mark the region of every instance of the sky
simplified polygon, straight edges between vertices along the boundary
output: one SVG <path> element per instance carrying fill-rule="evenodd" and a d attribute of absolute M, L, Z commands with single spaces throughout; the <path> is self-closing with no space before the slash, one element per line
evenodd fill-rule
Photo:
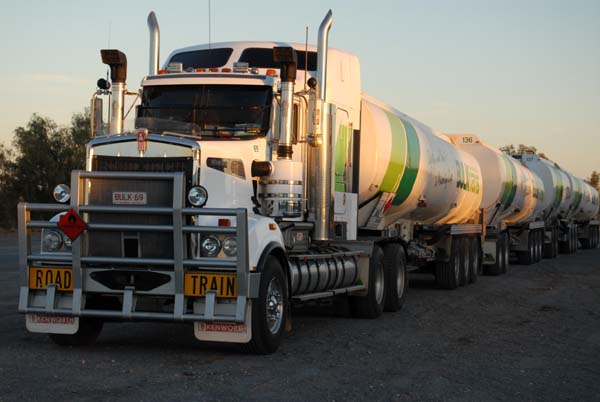
<path fill-rule="evenodd" d="M 334 20 L 329 39 L 330 46 L 355 53 L 361 61 L 363 91 L 391 105 L 437 130 L 449 133 L 474 133 L 493 146 L 522 143 L 535 146 L 567 170 L 580 177 L 588 177 L 592 170 L 600 170 L 600 0 L 454 0 L 330 0 L 293 2 L 262 0 L 210 0 L 210 35 L 212 42 L 240 40 L 268 40 L 305 42 L 305 27 L 309 26 L 309 42 L 315 43 L 319 24 L 329 8 L 333 11 Z M 88 106 L 97 79 L 106 75 L 106 67 L 100 61 L 100 48 L 120 48 L 128 57 L 128 89 L 134 91 L 148 70 L 148 33 L 146 18 L 151 9 L 156 12 L 161 32 L 161 64 L 173 49 L 209 42 L 209 0 L 180 1 L 67 1 L 0 0 L 0 73 L 4 80 L 4 96 L 0 97 L 0 142 L 9 145 L 15 128 L 26 124 L 33 113 L 48 117 L 62 125 L 67 125 L 72 115 Z"/>

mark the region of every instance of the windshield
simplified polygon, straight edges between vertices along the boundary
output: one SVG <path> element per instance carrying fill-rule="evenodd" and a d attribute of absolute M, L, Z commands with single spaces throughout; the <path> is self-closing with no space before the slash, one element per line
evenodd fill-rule
<path fill-rule="evenodd" d="M 163 85 L 144 87 L 141 104 L 137 109 L 136 128 L 143 127 L 155 132 L 172 132 L 216 139 L 231 138 L 235 139 L 248 138 L 265 135 L 269 128 L 272 99 L 272 88 L 267 86 L 233 85 Z"/>

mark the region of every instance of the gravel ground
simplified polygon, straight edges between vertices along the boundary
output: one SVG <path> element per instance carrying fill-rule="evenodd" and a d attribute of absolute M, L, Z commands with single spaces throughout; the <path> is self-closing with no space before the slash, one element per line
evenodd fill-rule
<path fill-rule="evenodd" d="M 388 313 L 375 321 L 336 317 L 331 307 L 306 307 L 294 310 L 293 331 L 276 354 L 265 356 L 249 355 L 230 345 L 201 344 L 194 339 L 191 325 L 144 323 L 107 324 L 96 345 L 88 348 L 57 347 L 45 335 L 27 333 L 23 317 L 17 313 L 16 241 L 14 234 L 2 234 L 0 238 L 0 284 L 5 290 L 0 295 L 0 402 L 17 401 L 283 401 L 600 401 L 600 249 L 582 252 L 529 266 L 513 265 L 509 273 L 500 277 L 482 277 L 473 285 L 453 291 L 437 290 L 429 277 L 413 278 L 403 311 Z"/>

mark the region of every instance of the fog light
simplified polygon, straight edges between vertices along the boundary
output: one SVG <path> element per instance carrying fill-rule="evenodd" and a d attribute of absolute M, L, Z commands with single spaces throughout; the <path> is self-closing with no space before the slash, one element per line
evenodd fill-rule
<path fill-rule="evenodd" d="M 192 206 L 202 207 L 207 203 L 208 196 L 207 190 L 204 187 L 200 186 L 195 186 L 189 189 L 188 196 L 188 200 Z"/>
<path fill-rule="evenodd" d="M 226 255 L 230 257 L 233 257 L 237 255 L 237 242 L 236 238 L 232 237 L 227 237 L 223 242 L 223 250 Z"/>
<path fill-rule="evenodd" d="M 53 192 L 53 196 L 56 201 L 60 203 L 65 203 L 69 201 L 70 199 L 70 189 L 68 185 L 64 184 L 59 184 L 54 188 Z"/>
<path fill-rule="evenodd" d="M 51 230 L 44 232 L 42 243 L 43 249 L 45 251 L 55 252 L 60 249 L 62 245 L 62 236 L 58 232 Z"/>
<path fill-rule="evenodd" d="M 221 247 L 221 242 L 216 237 L 212 236 L 207 236 L 202 242 L 201 247 L 203 256 L 214 257 L 220 253 Z"/>

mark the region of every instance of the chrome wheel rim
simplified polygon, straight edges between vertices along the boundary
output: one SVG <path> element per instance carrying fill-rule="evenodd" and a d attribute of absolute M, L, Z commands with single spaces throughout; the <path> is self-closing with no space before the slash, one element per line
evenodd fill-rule
<path fill-rule="evenodd" d="M 374 288 L 375 297 L 377 304 L 383 303 L 384 289 L 384 279 L 383 264 L 377 264 L 376 268 Z"/>
<path fill-rule="evenodd" d="M 280 329 L 283 321 L 284 303 L 281 284 L 278 278 L 273 277 L 269 283 L 267 291 L 266 306 L 266 313 L 267 323 L 269 330 L 272 334 L 276 334 Z"/>

